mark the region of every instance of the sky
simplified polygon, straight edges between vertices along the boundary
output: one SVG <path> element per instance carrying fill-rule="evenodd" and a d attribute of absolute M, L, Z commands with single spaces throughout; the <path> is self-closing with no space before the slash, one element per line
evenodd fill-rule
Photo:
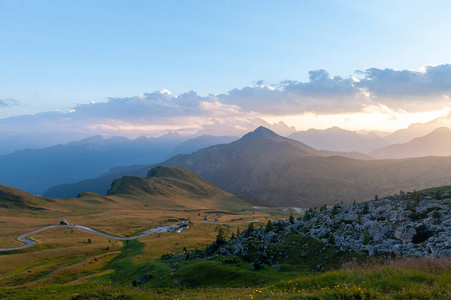
<path fill-rule="evenodd" d="M 92 135 L 157 136 L 171 131 L 194 134 L 235 134 L 244 133 L 259 124 L 283 122 L 300 130 L 338 126 L 352 130 L 359 129 L 393 131 L 417 122 L 424 122 L 449 115 L 451 108 L 451 17 L 451 4 L 446 0 L 414 1 L 353 1 L 349 0 L 287 1 L 200 1 L 137 1 L 114 1 L 0 0 L 0 137 L 43 134 L 66 135 L 69 139 Z"/>

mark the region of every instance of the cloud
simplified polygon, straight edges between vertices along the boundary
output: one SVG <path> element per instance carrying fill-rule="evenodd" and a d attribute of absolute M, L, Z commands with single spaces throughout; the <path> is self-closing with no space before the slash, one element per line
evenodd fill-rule
<path fill-rule="evenodd" d="M 287 80 L 274 84 L 268 84 L 259 80 L 256 85 L 233 89 L 223 94 L 202 96 L 193 91 L 174 96 L 169 90 L 161 90 L 130 97 L 116 98 L 112 97 L 103 102 L 92 102 L 76 106 L 65 112 L 46 112 L 33 115 L 0 119 L 0 138 L 3 133 L 18 135 L 25 132 L 29 134 L 66 132 L 86 136 L 100 134 L 105 136 L 122 135 L 133 137 L 141 135 L 159 135 L 173 131 L 191 133 L 216 134 L 240 134 L 254 129 L 260 125 L 270 126 L 262 119 L 274 116 L 295 116 L 311 113 L 319 115 L 329 115 L 347 113 L 368 113 L 379 112 L 391 117 L 397 113 L 421 111 L 427 109 L 440 109 L 451 106 L 451 64 L 425 66 L 419 71 L 370 68 L 356 73 L 346 78 L 333 76 L 323 69 L 310 71 L 308 80 L 304 82 Z M 0 99 L 0 108 L 20 104 L 16 99 Z"/>
<path fill-rule="evenodd" d="M 329 113 L 359 112 L 366 107 L 383 105 L 397 110 L 416 111 L 431 109 L 438 109 L 450 104 L 451 88 L 451 64 L 427 66 L 418 71 L 369 68 L 364 71 L 357 70 L 356 74 L 361 78 L 333 76 L 324 70 L 309 71 L 309 81 L 301 82 L 290 80 L 283 81 L 275 85 L 261 85 L 249 86 L 239 89 L 233 89 L 226 94 L 218 95 L 218 99 L 223 103 L 237 105 L 246 110 L 265 114 L 294 115 L 308 112 L 319 113 Z"/>
<path fill-rule="evenodd" d="M 248 86 L 241 89 L 235 89 L 230 91 L 226 94 L 218 95 L 218 99 L 224 103 L 237 105 L 247 110 L 268 114 L 288 115 L 301 114 L 306 112 L 333 113 L 348 111 L 359 111 L 367 101 L 367 97 L 363 95 L 361 89 L 354 86 L 354 81 L 352 78 L 344 79 L 338 76 L 330 77 L 329 73 L 324 70 L 309 71 L 309 81 L 305 83 L 291 80 L 287 80 L 273 86 L 267 85 L 262 85 Z"/>
<path fill-rule="evenodd" d="M 148 122 L 150 118 L 168 118 L 188 116 L 201 116 L 210 113 L 214 106 L 218 109 L 226 109 L 230 111 L 231 107 L 217 102 L 216 98 L 212 96 L 203 97 L 192 91 L 174 97 L 168 90 L 160 90 L 152 93 L 148 93 L 138 96 L 119 98 L 110 98 L 105 102 L 92 102 L 88 104 L 79 105 L 75 107 L 70 115 L 71 118 L 99 118 L 120 120 L 138 122 Z"/>
<path fill-rule="evenodd" d="M 6 98 L 8 99 L 0 99 L 0 107 L 8 107 L 15 106 L 19 105 L 19 101 L 16 100 L 11 98 Z"/>
<path fill-rule="evenodd" d="M 403 98 L 407 97 L 417 99 L 425 97 L 451 95 L 451 64 L 442 64 L 444 65 L 426 66 L 419 71 L 405 70 L 383 69 L 371 68 L 360 73 L 364 74 L 364 78 L 355 85 L 367 90 L 375 97 L 382 98 L 387 98 L 398 97 Z"/>

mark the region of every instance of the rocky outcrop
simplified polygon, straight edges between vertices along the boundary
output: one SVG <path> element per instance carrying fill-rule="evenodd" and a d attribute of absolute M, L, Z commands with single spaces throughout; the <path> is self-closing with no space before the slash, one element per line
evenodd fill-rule
<path fill-rule="evenodd" d="M 386 197 L 382 199 L 350 205 L 337 205 L 331 209 L 323 207 L 319 210 L 311 210 L 293 223 L 286 221 L 273 222 L 271 230 L 262 227 L 251 232 L 243 231 L 238 237 L 221 247 L 236 255 L 246 255 L 245 241 L 252 239 L 260 240 L 265 244 L 274 244 L 290 233 L 316 238 L 322 242 L 325 247 L 333 246 L 339 251 L 365 251 L 370 255 L 398 257 L 411 256 L 421 257 L 426 256 L 434 257 L 451 256 L 451 193 L 445 193 L 433 196 L 422 194 L 408 193 Z"/>

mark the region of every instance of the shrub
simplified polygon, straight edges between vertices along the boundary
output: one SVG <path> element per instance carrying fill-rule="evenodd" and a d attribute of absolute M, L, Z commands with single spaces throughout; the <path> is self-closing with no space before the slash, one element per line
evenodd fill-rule
<path fill-rule="evenodd" d="M 328 243 L 332 245 L 335 245 L 335 237 L 333 233 L 331 232 L 330 231 L 328 239 Z"/>
<path fill-rule="evenodd" d="M 368 231 L 366 230 L 363 235 L 362 242 L 363 245 L 368 245 L 370 241 L 370 236 Z"/>
<path fill-rule="evenodd" d="M 412 243 L 418 244 L 423 242 L 433 235 L 433 232 L 427 229 L 427 227 L 423 224 L 422 224 L 415 228 L 416 232 L 412 238 Z"/>
<path fill-rule="evenodd" d="M 271 221 L 272 220 L 268 220 L 267 224 L 265 228 L 265 232 L 267 233 L 273 230 L 273 225 Z"/>
<path fill-rule="evenodd" d="M 362 213 L 364 214 L 368 214 L 369 212 L 369 207 L 368 203 L 365 203 L 363 207 Z"/>

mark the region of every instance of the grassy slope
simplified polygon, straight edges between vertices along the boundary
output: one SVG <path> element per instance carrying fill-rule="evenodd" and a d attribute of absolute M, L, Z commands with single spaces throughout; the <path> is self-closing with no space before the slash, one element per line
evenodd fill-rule
<path fill-rule="evenodd" d="M 20 251 L 0 254 L 0 298 L 10 298 L 38 299 L 44 295 L 54 295 L 55 299 L 71 297 L 101 296 L 108 300 L 121 296 L 133 298 L 156 298 L 169 299 L 180 298 L 206 299 L 207 295 L 219 299 L 255 298 L 266 299 L 291 299 L 295 297 L 331 297 L 401 298 L 418 297 L 435 299 L 449 297 L 451 277 L 449 260 L 441 260 L 436 263 L 421 259 L 384 266 L 377 265 L 364 267 L 356 267 L 316 274 L 314 270 L 318 259 L 304 259 L 295 255 L 303 246 L 308 245 L 312 253 L 317 253 L 314 241 L 289 240 L 284 246 L 286 252 L 293 252 L 288 261 L 281 261 L 282 272 L 273 268 L 251 271 L 249 261 L 238 259 L 231 263 L 225 262 L 228 258 L 219 256 L 213 260 L 180 262 L 167 260 L 150 260 L 172 252 L 181 252 L 184 247 L 192 251 L 196 248 L 205 248 L 215 237 L 218 224 L 196 224 L 182 234 L 170 233 L 162 234 L 160 238 L 153 236 L 130 242 L 120 249 L 122 243 L 64 228 L 39 233 L 33 237 L 39 241 L 37 246 Z M 47 224 L 62 212 L 83 224 L 124 235 L 136 233 L 153 222 L 186 217 L 201 220 L 204 215 L 217 216 L 217 211 L 226 209 L 231 203 L 231 195 L 224 198 L 182 198 L 174 200 L 173 185 L 158 177 L 159 189 L 167 194 L 158 194 L 159 202 L 153 196 L 143 197 L 138 194 L 125 197 L 118 195 L 107 197 L 87 193 L 76 199 L 57 199 L 52 209 L 36 212 L 32 210 L 15 209 L 19 217 L 11 216 L 11 210 L 0 210 L 5 215 L 9 211 L 9 221 L 16 225 L 29 220 L 28 228 L 34 228 L 43 222 Z M 268 217 L 263 214 L 250 215 L 249 206 L 237 198 L 232 199 L 241 207 L 220 218 L 225 221 L 235 218 L 254 219 Z M 319 254 L 325 266 L 336 267 L 344 261 L 333 248 Z M 144 273 L 151 274 L 154 278 L 138 288 L 130 285 Z M 238 226 L 224 226 L 228 237 Z M 192 289 L 179 288 L 181 284 L 204 287 Z M 165 205 L 174 201 L 183 206 L 171 208 Z M 12 286 L 29 287 L 34 289 L 11 289 Z M 224 286 L 236 286 L 223 290 Z M 239 288 L 247 285 L 254 288 Z M 149 206 L 158 202 L 160 206 Z M 160 289 L 165 286 L 172 289 Z"/>
<path fill-rule="evenodd" d="M 145 184 L 151 183 L 159 193 L 142 193 L 142 186 L 134 185 L 127 187 L 130 193 L 105 196 L 89 193 L 81 193 L 79 198 L 49 199 L 34 196 L 5 186 L 2 190 L 7 191 L 8 199 L 20 196 L 25 205 L 6 207 L 0 207 L 0 248 L 24 245 L 15 239 L 21 235 L 51 224 L 58 224 L 60 220 L 65 219 L 72 223 L 87 226 L 111 234 L 122 236 L 130 236 L 160 224 L 172 224 L 180 220 L 188 219 L 201 221 L 206 215 L 211 220 L 222 214 L 219 221 L 226 222 L 246 221 L 271 217 L 265 212 L 252 213 L 252 207 L 242 199 L 221 191 L 198 176 L 182 168 L 165 168 L 147 179 L 132 179 Z M 33 247 L 18 251 L 0 253 L 0 286 L 36 286 L 57 283 L 72 283 L 89 281 L 93 277 L 111 272 L 114 268 L 104 269 L 107 263 L 118 254 L 117 250 L 123 246 L 121 242 L 98 237 L 94 235 L 64 228 L 59 228 L 41 232 L 32 236 L 38 243 Z M 142 253 L 134 256 L 129 267 L 138 266 L 168 253 L 181 251 L 185 247 L 189 249 L 204 248 L 215 239 L 217 224 L 194 223 L 189 230 L 181 234 L 169 233 L 149 236 L 139 239 L 143 246 Z M 237 229 L 240 225 L 228 227 L 229 232 Z M 0 203 L 8 203 L 5 196 L 0 198 Z M 35 205 L 42 205 L 46 209 L 36 209 Z M 90 238 L 93 243 L 86 243 Z M 73 274 L 76 279 L 66 274 Z"/>
<path fill-rule="evenodd" d="M 182 288 L 164 289 L 149 289 L 142 287 L 134 287 L 130 285 L 110 284 L 57 285 L 32 289 L 10 289 L 0 288 L 0 297 L 6 299 L 41 299 L 43 295 L 48 295 L 48 299 L 86 299 L 90 297 L 101 297 L 105 299 L 449 299 L 451 295 L 451 277 L 450 272 L 451 262 L 448 258 L 435 261 L 427 259 L 411 259 L 387 265 L 379 265 L 362 267 L 356 266 L 309 276 L 302 276 L 289 280 L 282 280 L 274 284 L 250 288 L 204 288 L 186 289 Z"/>

